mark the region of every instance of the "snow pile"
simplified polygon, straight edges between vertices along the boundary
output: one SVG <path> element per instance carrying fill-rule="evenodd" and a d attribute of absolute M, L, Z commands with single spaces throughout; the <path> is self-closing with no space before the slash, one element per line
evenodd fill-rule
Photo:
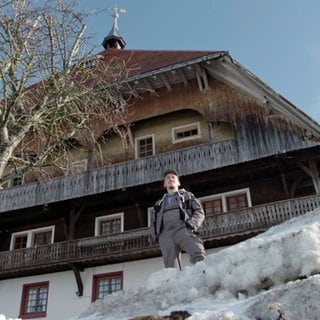
<path fill-rule="evenodd" d="M 256 237 L 210 255 L 203 261 L 193 266 L 185 267 L 182 272 L 175 269 L 164 269 L 151 275 L 146 284 L 135 290 L 121 291 L 111 295 L 106 299 L 92 304 L 86 312 L 76 319 L 95 320 L 126 320 L 133 317 L 153 314 L 166 315 L 175 310 L 186 310 L 193 315 L 187 319 L 200 320 L 208 319 L 212 320 L 267 319 L 275 319 L 285 315 L 287 319 L 314 319 L 320 315 L 320 309 L 317 299 L 320 288 L 320 276 L 314 275 L 320 272 L 320 209 L 300 217 L 294 218 L 280 225 L 273 227 L 266 232 Z"/>
<path fill-rule="evenodd" d="M 123 290 L 109 296 L 104 300 L 93 303 L 86 312 L 72 320 L 127 320 L 136 316 L 153 315 L 165 316 L 176 310 L 187 310 L 191 315 L 190 320 L 253 320 L 258 319 L 271 320 L 278 319 L 303 320 L 320 319 L 320 306 L 318 302 L 320 289 L 320 231 L 320 207 L 318 209 L 301 217 L 294 218 L 280 225 L 274 227 L 262 234 L 243 242 L 210 255 L 203 261 L 193 266 L 186 267 L 181 271 L 174 269 L 164 269 L 151 275 L 145 285 L 134 290 Z M 5 316 L 0 316 L 0 320 L 6 320 Z"/>

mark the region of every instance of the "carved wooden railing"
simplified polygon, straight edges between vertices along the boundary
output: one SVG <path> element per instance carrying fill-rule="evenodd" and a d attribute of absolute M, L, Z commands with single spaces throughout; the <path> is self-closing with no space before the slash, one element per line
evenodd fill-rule
<path fill-rule="evenodd" d="M 72 263 L 84 263 L 88 261 L 94 264 L 94 260 L 104 259 L 106 261 L 115 257 L 123 261 L 133 259 L 133 256 L 139 257 L 143 257 L 146 252 L 153 250 L 158 250 L 158 246 L 152 241 L 149 233 L 149 229 L 145 228 L 115 235 L 94 237 L 57 243 L 31 248 L 0 252 L 0 278 L 6 277 L 6 273 L 14 273 L 33 268 L 44 269 L 54 266 L 58 267 L 72 265 Z M 287 220 L 293 217 L 302 215 L 320 206 L 320 196 L 311 196 L 293 199 L 261 205 L 240 210 L 207 217 L 203 228 L 202 237 L 205 242 L 228 237 L 234 235 L 239 235 L 252 232 L 262 231 Z"/>

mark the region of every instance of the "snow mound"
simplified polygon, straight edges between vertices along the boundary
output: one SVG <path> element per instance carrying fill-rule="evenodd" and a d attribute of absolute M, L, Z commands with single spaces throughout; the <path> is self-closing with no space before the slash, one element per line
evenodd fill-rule
<path fill-rule="evenodd" d="M 135 290 L 120 291 L 109 296 L 104 300 L 93 303 L 86 312 L 76 319 L 97 320 L 126 320 L 133 317 L 153 314 L 166 315 L 175 310 L 187 310 L 193 315 L 187 319 L 194 320 L 208 319 L 213 320 L 276 319 L 285 314 L 287 319 L 316 319 L 311 317 L 307 318 L 306 313 L 320 315 L 320 308 L 317 304 L 316 298 L 320 288 L 320 276 L 311 276 L 320 272 L 320 208 L 303 216 L 294 218 L 270 229 L 262 234 L 211 255 L 194 266 L 185 267 L 183 271 L 175 269 L 164 269 L 151 275 L 145 285 Z M 297 279 L 308 278 L 304 280 Z"/>

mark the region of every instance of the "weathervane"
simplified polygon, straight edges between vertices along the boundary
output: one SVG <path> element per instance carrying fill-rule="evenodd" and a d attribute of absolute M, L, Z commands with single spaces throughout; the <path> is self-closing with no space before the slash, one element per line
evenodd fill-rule
<path fill-rule="evenodd" d="M 116 4 L 112 9 L 110 6 L 109 11 L 112 12 L 112 17 L 114 18 L 115 22 L 116 24 L 117 22 L 117 20 L 119 16 L 119 13 L 126 13 L 126 9 L 116 7 L 118 6 Z"/>

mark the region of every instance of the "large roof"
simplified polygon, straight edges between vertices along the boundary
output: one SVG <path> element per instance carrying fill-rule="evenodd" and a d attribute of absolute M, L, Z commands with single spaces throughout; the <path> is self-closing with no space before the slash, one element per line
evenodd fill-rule
<path fill-rule="evenodd" d="M 137 75 L 154 71 L 158 71 L 160 69 L 172 67 L 172 66 L 182 64 L 191 63 L 195 60 L 207 57 L 213 56 L 220 57 L 228 53 L 225 51 L 188 51 L 144 50 L 127 50 L 111 49 L 107 49 L 98 54 L 98 56 L 102 57 L 106 63 L 110 62 L 115 59 L 120 59 L 126 62 L 127 69 L 130 69 L 130 77 L 138 76 Z"/>
<path fill-rule="evenodd" d="M 231 57 L 227 51 L 193 51 L 181 50 L 177 51 L 171 50 L 144 50 L 108 49 L 99 53 L 97 56 L 106 63 L 112 63 L 118 61 L 122 61 L 128 70 L 128 78 L 124 81 L 129 89 L 128 92 L 136 91 L 137 95 L 149 92 L 153 92 L 161 88 L 165 88 L 170 91 L 173 85 L 180 83 L 187 85 L 190 80 L 197 79 L 201 90 L 204 90 L 207 81 L 207 77 L 212 77 L 250 96 L 259 102 L 264 104 L 269 111 L 280 115 L 311 132 L 315 137 L 320 138 L 320 125 L 301 110 L 275 91 L 260 79 Z"/>

